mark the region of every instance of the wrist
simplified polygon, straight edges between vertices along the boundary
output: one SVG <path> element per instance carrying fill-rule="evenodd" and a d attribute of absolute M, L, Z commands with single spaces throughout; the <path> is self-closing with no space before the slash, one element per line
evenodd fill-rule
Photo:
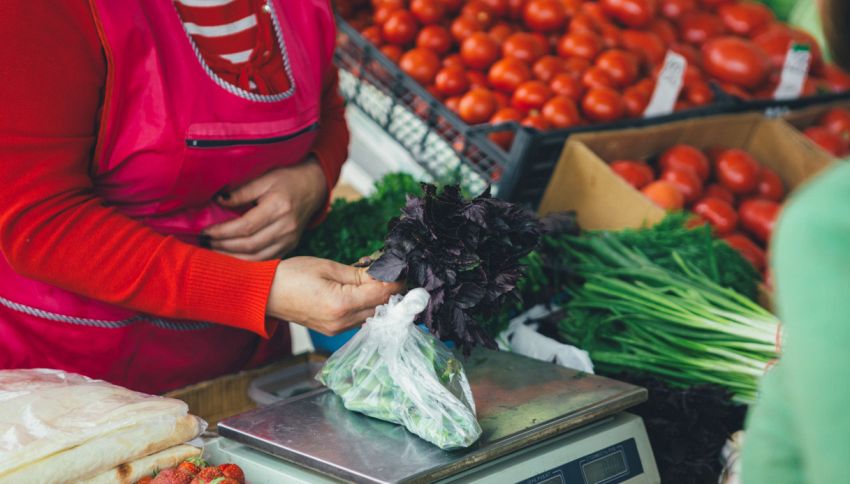
<path fill-rule="evenodd" d="M 288 320 L 285 307 L 286 299 L 284 296 L 283 282 L 285 277 L 283 273 L 286 271 L 282 268 L 280 262 L 276 268 L 266 305 L 266 314 L 271 317 L 282 320 Z"/>
<path fill-rule="evenodd" d="M 305 173 L 310 181 L 310 186 L 315 187 L 311 201 L 311 205 L 312 209 L 311 216 L 315 216 L 317 212 L 325 206 L 329 193 L 328 183 L 321 165 L 315 155 L 310 154 L 304 163 Z"/>

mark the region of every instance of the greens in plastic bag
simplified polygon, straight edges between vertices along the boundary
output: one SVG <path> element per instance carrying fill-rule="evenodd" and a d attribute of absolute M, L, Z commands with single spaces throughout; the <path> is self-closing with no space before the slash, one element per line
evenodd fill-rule
<path fill-rule="evenodd" d="M 378 308 L 375 315 L 366 322 L 350 341 L 330 357 L 316 378 L 342 398 L 345 408 L 376 418 L 404 425 L 411 432 L 443 449 L 466 448 L 479 438 L 482 431 L 476 419 L 474 402 L 468 381 L 460 362 L 443 343 L 413 324 L 415 316 L 425 309 L 430 297 L 426 290 L 419 288 L 408 292 L 406 296 L 393 296 L 387 304 Z"/>

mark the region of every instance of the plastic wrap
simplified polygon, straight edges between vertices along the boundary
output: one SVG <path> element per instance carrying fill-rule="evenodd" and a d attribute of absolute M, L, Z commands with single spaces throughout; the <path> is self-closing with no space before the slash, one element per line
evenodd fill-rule
<path fill-rule="evenodd" d="M 468 447 L 480 437 L 481 429 L 476 419 L 474 402 L 468 381 L 460 362 L 443 343 L 414 325 L 413 320 L 427 305 L 430 295 L 423 289 L 413 289 L 405 297 L 393 296 L 388 304 L 378 308 L 374 317 L 370 318 L 353 338 L 329 358 L 316 378 L 341 397 L 346 408 L 380 419 L 404 425 L 409 431 L 443 449 Z"/>
<path fill-rule="evenodd" d="M 161 450 L 194 438 L 204 430 L 206 423 L 188 414 L 188 406 L 182 401 L 139 393 L 101 381 L 56 370 L 33 369 L 0 371 L 0 482 L 71 482 L 95 475 L 123 463 Z"/>

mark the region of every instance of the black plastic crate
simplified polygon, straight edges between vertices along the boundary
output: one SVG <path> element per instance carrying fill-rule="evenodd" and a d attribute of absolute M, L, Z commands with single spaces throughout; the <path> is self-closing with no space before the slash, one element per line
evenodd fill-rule
<path fill-rule="evenodd" d="M 492 184 L 497 197 L 535 207 L 539 204 L 566 140 L 573 133 L 648 126 L 678 120 L 730 112 L 743 109 L 742 105 L 718 90 L 712 105 L 651 118 L 627 119 L 612 123 L 591 125 L 542 132 L 513 123 L 507 123 L 494 127 L 490 125 L 468 125 L 418 83 L 408 76 L 341 17 L 337 17 L 338 37 L 335 61 L 341 72 L 340 88 L 345 98 L 356 106 L 401 144 L 423 168 L 437 180 L 462 184 L 474 192 Z M 510 131 L 516 136 L 508 152 L 489 140 L 488 133 Z"/>

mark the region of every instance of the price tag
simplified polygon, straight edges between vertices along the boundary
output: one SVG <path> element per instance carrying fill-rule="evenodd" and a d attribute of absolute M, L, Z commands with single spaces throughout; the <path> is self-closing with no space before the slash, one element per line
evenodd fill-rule
<path fill-rule="evenodd" d="M 687 60 L 683 56 L 672 51 L 668 50 L 654 90 L 649 103 L 644 112 L 644 117 L 650 117 L 668 114 L 672 113 L 674 109 L 683 85 L 685 72 L 687 65 Z"/>
<path fill-rule="evenodd" d="M 802 92 L 807 78 L 811 54 L 809 46 L 792 43 L 786 55 L 785 60 L 781 74 L 779 85 L 774 92 L 773 96 L 775 100 L 782 100 L 795 99 L 799 98 Z"/>

